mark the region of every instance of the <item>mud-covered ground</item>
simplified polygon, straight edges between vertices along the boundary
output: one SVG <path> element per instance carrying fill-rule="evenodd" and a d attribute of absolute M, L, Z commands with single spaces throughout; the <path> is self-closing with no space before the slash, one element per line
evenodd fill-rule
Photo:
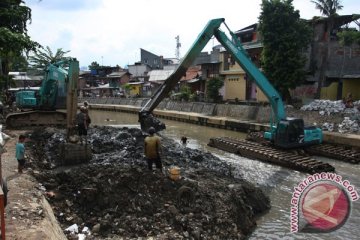
<path fill-rule="evenodd" d="M 56 216 L 64 229 L 76 223 L 80 231 L 88 227 L 92 233 L 85 239 L 98 239 L 150 237 L 161 239 L 243 239 L 256 227 L 255 217 L 269 209 L 269 199 L 257 188 L 243 180 L 234 178 L 235 173 L 231 167 L 211 154 L 183 147 L 169 139 L 162 138 L 164 174 L 157 171 L 148 171 L 143 152 L 143 133 L 138 129 L 99 127 L 94 127 L 89 132 L 88 141 L 91 145 L 94 154 L 92 160 L 88 163 L 64 168 L 59 166 L 60 158 L 59 147 L 64 141 L 64 134 L 55 129 L 38 129 L 31 134 L 33 159 L 34 175 L 45 188 L 46 195 L 54 210 Z M 181 171 L 181 180 L 173 181 L 168 178 L 166 169 L 173 165 L 180 167 Z M 76 234 L 68 234 L 68 239 L 77 239 Z"/>

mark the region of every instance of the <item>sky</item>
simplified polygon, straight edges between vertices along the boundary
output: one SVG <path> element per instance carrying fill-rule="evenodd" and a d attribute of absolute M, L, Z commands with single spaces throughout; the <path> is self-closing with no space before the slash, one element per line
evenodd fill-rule
<path fill-rule="evenodd" d="M 185 55 L 208 21 L 215 18 L 225 18 L 226 23 L 233 32 L 257 22 L 259 17 L 261 0 L 181 0 L 177 1 L 167 0 L 132 0 L 126 1 L 114 0 L 24 0 L 25 4 L 32 9 L 32 22 L 28 26 L 28 33 L 33 40 L 38 42 L 43 46 L 48 46 L 54 51 L 59 48 L 70 51 L 69 56 L 77 58 L 81 67 L 88 67 L 95 60 L 101 65 L 125 67 L 140 61 L 140 47 L 155 54 L 167 58 L 174 58 L 176 51 L 176 41 L 175 37 L 179 35 L 181 44 L 180 57 Z M 310 0 L 294 0 L 293 4 L 296 10 L 299 10 L 302 18 L 308 19 L 321 14 Z M 342 0 L 343 10 L 339 11 L 341 15 L 360 13 L 360 0 Z M 213 46 L 217 44 L 216 40 L 211 40 L 203 51 L 210 51 Z"/>

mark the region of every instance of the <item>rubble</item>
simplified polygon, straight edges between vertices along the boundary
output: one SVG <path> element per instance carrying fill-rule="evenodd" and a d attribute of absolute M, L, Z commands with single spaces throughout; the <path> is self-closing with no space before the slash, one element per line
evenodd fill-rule
<path fill-rule="evenodd" d="M 345 117 L 343 121 L 338 126 L 338 131 L 341 133 L 355 133 L 359 132 L 359 125 L 357 120 L 350 120 L 350 118 L 349 117 Z"/>
<path fill-rule="evenodd" d="M 360 101 L 355 101 L 354 103 L 354 107 L 352 108 L 346 108 L 345 105 L 342 100 L 333 101 L 329 100 L 321 100 L 317 99 L 307 105 L 302 106 L 300 109 L 304 111 L 319 111 L 319 114 L 322 115 L 326 114 L 329 115 L 332 113 L 342 113 L 351 114 L 359 112 L 358 108 L 360 105 Z"/>
<path fill-rule="evenodd" d="M 80 165 L 60 170 L 49 167 L 52 163 L 58 166 L 59 162 L 56 148 L 63 138 L 63 134 L 50 129 L 46 129 L 33 134 L 33 154 L 41 157 L 38 161 L 34 160 L 34 168 L 42 169 L 36 176 L 50 194 L 45 194 L 51 204 L 58 219 L 64 229 L 76 223 L 79 229 L 84 229 L 86 225 L 91 231 L 91 235 L 83 232 L 76 234 L 79 239 L 83 238 L 82 234 L 86 234 L 86 239 L 125 238 L 182 239 L 244 239 L 256 226 L 255 217 L 265 212 L 270 206 L 268 197 L 264 195 L 262 191 L 242 179 L 234 178 L 234 170 L 231 166 L 209 153 L 185 148 L 179 144 L 169 139 L 162 138 L 163 156 L 162 160 L 165 169 L 163 173 L 147 170 L 146 161 L 143 156 L 143 143 L 144 137 L 140 129 L 103 127 L 96 127 L 89 130 L 88 141 L 93 147 L 94 157 L 88 164 Z M 181 168 L 181 176 L 179 180 L 173 181 L 166 175 L 167 171 L 172 165 Z M 44 152 L 48 163 L 44 166 Z M 69 240 L 73 238 L 74 234 L 68 233 Z"/>
<path fill-rule="evenodd" d="M 353 108 L 346 108 L 342 100 L 335 101 L 327 100 L 315 100 L 307 105 L 302 106 L 301 109 L 303 111 L 318 111 L 318 112 L 322 119 L 318 119 L 319 122 L 323 122 L 321 124 L 322 129 L 325 131 L 344 133 L 350 133 L 357 134 L 359 133 L 360 107 L 360 100 L 353 102 L 354 106 Z"/>

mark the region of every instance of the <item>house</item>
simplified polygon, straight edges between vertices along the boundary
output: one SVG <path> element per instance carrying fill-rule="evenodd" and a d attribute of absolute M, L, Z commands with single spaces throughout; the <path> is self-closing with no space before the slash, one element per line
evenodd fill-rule
<path fill-rule="evenodd" d="M 149 72 L 149 84 L 144 84 L 143 92 L 144 92 L 147 97 L 157 90 L 160 86 L 174 71 L 175 70 L 153 70 Z"/>
<path fill-rule="evenodd" d="M 221 48 L 220 55 L 220 74 L 224 80 L 224 94 L 223 99 L 227 101 L 253 101 L 266 102 L 269 100 L 267 98 L 261 90 L 250 78 L 237 62 L 233 56 L 223 48 Z M 259 68 L 261 68 L 260 63 L 260 56 L 262 48 L 261 37 L 257 32 L 257 24 L 254 24 L 239 30 L 234 33 L 239 39 L 242 43 L 243 47 L 247 52 L 253 63 Z"/>
<path fill-rule="evenodd" d="M 26 72 L 9 72 L 9 76 L 11 76 L 16 88 L 35 87 L 36 87 L 40 86 L 42 81 L 44 77 L 44 75 L 30 75 Z"/>
<path fill-rule="evenodd" d="M 147 82 L 149 78 L 148 73 L 152 70 L 150 66 L 146 64 L 144 64 L 140 62 L 136 62 L 136 63 L 132 65 L 128 65 L 128 71 L 131 75 L 131 79 L 134 81 L 136 81 Z"/>
<path fill-rule="evenodd" d="M 327 23 L 326 18 L 316 17 L 307 21 L 313 28 L 313 40 L 309 47 L 304 53 L 308 59 L 305 68 L 308 74 L 305 84 L 298 87 L 291 91 L 293 97 L 297 97 L 303 99 L 315 97 L 320 77 L 320 70 L 324 51 L 328 51 L 328 60 L 326 65 L 325 74 L 326 81 L 321 88 L 321 98 L 334 100 L 341 99 L 351 92 L 356 99 L 360 99 L 360 46 L 355 44 L 348 46 L 341 46 L 336 33 L 344 30 L 348 24 L 356 22 L 359 27 L 358 20 L 360 15 L 344 15 L 340 16 L 336 16 L 334 20 L 334 27 L 330 34 L 329 49 L 325 49 L 327 40 L 326 35 Z M 221 74 L 225 77 L 225 99 L 231 99 L 236 95 L 240 95 L 239 99 L 263 101 L 268 101 L 264 95 L 247 77 L 245 73 L 241 71 L 239 66 L 235 63 L 234 59 L 225 52 L 221 60 L 223 63 Z M 261 69 L 261 65 L 260 58 L 262 50 L 262 41 L 261 36 L 257 30 L 258 24 L 253 24 L 234 33 L 239 37 L 239 38 L 252 61 L 256 65 Z M 238 87 L 246 89 L 245 93 L 237 93 L 232 89 L 238 89 Z"/>
<path fill-rule="evenodd" d="M 115 71 L 117 72 L 113 72 L 107 75 L 106 74 L 106 79 L 109 84 L 110 87 L 118 88 L 124 85 L 125 84 L 129 83 L 131 75 L 128 71 Z"/>
<path fill-rule="evenodd" d="M 197 91 L 201 91 L 204 92 L 205 90 L 205 81 L 201 79 L 201 66 L 199 65 L 195 66 L 192 66 L 188 68 L 186 72 L 184 77 L 181 78 L 180 82 L 180 86 L 185 85 L 189 86 L 192 93 Z"/>
<path fill-rule="evenodd" d="M 162 69 L 163 67 L 163 58 L 162 56 L 158 56 L 152 53 L 141 48 L 140 50 L 141 60 L 140 59 L 141 64 L 143 64 L 147 65 L 152 69 Z"/>
<path fill-rule="evenodd" d="M 349 46 L 342 46 L 339 41 L 337 34 L 338 33 L 348 29 L 350 24 L 357 25 L 357 29 L 351 29 L 355 31 L 360 31 L 360 26 L 359 24 L 360 14 L 355 14 L 351 15 L 339 15 L 334 17 L 333 23 L 333 28 L 330 32 L 330 39 L 327 39 L 327 18 L 319 17 L 315 17 L 307 22 L 313 26 L 314 32 L 313 41 L 308 51 L 308 67 L 309 75 L 307 80 L 321 85 L 320 77 L 322 64 L 324 60 L 324 52 L 328 51 L 328 59 L 325 63 L 325 69 L 324 73 L 325 79 L 321 88 L 321 98 L 334 100 L 344 98 L 347 94 L 351 92 L 354 99 L 360 99 L 360 45 L 355 43 L 354 43 Z M 326 43 L 329 43 L 328 48 Z"/>

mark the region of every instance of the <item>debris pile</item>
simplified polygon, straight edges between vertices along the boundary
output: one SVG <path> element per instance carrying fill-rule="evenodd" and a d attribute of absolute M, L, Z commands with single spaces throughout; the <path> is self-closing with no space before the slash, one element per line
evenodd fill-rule
<path fill-rule="evenodd" d="M 348 117 L 344 117 L 344 120 L 338 126 L 338 131 L 341 133 L 355 133 L 359 132 L 359 125 L 357 121 L 358 120 L 350 120 L 350 118 Z"/>
<path fill-rule="evenodd" d="M 269 199 L 257 188 L 245 181 L 233 177 L 234 171 L 232 167 L 211 154 L 186 148 L 168 139 L 163 138 L 162 143 L 164 155 L 163 162 L 165 169 L 175 165 L 179 167 L 181 172 L 181 178 L 176 182 L 167 177 L 167 172 L 151 171 L 147 170 L 145 160 L 143 156 L 143 141 L 144 137 L 141 131 L 137 129 L 102 127 L 96 127 L 89 131 L 88 142 L 93 145 L 94 156 L 89 164 L 76 166 L 61 171 L 57 169 L 39 170 L 35 176 L 44 186 L 47 192 L 46 196 L 49 200 L 59 221 L 64 229 L 69 228 L 66 232 L 69 239 L 84 237 L 91 239 L 118 237 L 133 238 L 144 237 L 158 239 L 210 239 L 243 239 L 252 231 L 256 224 L 255 217 L 269 209 Z M 34 154 L 41 154 L 40 145 L 50 156 L 48 162 L 56 164 L 56 151 L 49 151 L 57 146 L 52 145 L 62 138 L 60 133 L 48 134 L 48 130 L 32 135 L 37 141 L 41 140 L 42 144 L 34 144 Z M 81 232 L 84 228 L 90 231 Z"/>
<path fill-rule="evenodd" d="M 317 99 L 307 105 L 302 106 L 300 110 L 307 111 L 319 111 L 320 116 L 321 115 L 325 115 L 325 114 L 329 115 L 333 113 L 341 113 L 350 114 L 359 112 L 357 108 L 360 106 L 360 101 L 355 101 L 354 103 L 354 107 L 352 108 L 346 108 L 345 105 L 342 100 L 333 101 L 329 100 L 321 100 Z"/>
<path fill-rule="evenodd" d="M 346 107 L 342 100 L 335 101 L 327 100 L 315 100 L 307 105 L 302 106 L 301 109 L 303 111 L 317 111 L 320 115 L 318 119 L 314 118 L 315 122 L 315 126 L 318 123 L 324 131 L 336 132 L 345 133 L 352 133 L 357 134 L 359 133 L 360 107 L 360 100 L 353 102 L 354 107 L 350 108 L 346 108 Z"/>

